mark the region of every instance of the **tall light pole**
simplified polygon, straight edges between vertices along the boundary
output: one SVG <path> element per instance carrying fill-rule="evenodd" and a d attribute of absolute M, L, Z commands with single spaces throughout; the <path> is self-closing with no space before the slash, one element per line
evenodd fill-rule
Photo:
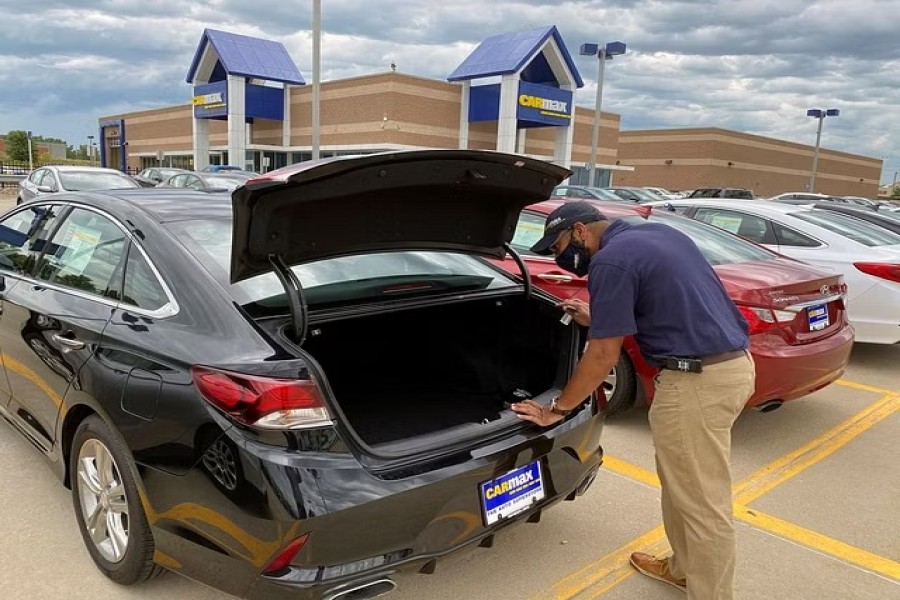
<path fill-rule="evenodd" d="M 32 137 L 32 131 L 28 130 L 27 133 L 27 145 L 29 168 L 29 173 L 33 172 L 33 160 Z"/>
<path fill-rule="evenodd" d="M 818 123 L 813 162 L 810 180 L 808 187 L 810 193 L 815 192 L 815 184 L 819 154 L 821 136 L 824 119 L 827 117 L 837 117 L 840 113 L 839 109 L 826 109 L 828 110 L 818 109 L 811 109 L 807 110 L 807 116 L 818 119 Z"/>
<path fill-rule="evenodd" d="M 596 186 L 595 177 L 599 140 L 601 116 L 602 97 L 605 69 L 605 62 L 617 55 L 623 55 L 626 51 L 626 44 L 621 41 L 607 43 L 602 46 L 596 43 L 585 43 L 580 46 L 580 55 L 598 57 L 598 66 L 597 89 L 595 103 L 595 111 L 592 136 L 591 153 L 588 183 L 589 186 Z"/>
<path fill-rule="evenodd" d="M 312 132 L 311 149 L 311 158 L 315 160 L 320 158 L 320 76 L 321 60 L 320 56 L 321 40 L 321 0 L 313 0 L 312 36 L 313 46 L 313 63 L 312 67 L 313 75 L 312 98 L 312 109 L 311 128 Z"/>
<path fill-rule="evenodd" d="M 88 159 L 90 164 L 93 165 L 93 145 L 94 135 L 88 135 L 87 137 L 88 141 L 88 145 L 87 149 Z"/>

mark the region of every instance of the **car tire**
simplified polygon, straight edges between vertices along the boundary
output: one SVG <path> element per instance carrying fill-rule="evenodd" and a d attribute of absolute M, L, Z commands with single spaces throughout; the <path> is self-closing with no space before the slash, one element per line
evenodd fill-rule
<path fill-rule="evenodd" d="M 607 396 L 605 415 L 610 416 L 620 414 L 632 407 L 635 403 L 637 384 L 635 369 L 630 359 L 623 350 L 610 375 L 602 386 Z"/>
<path fill-rule="evenodd" d="M 137 584 L 162 574 L 165 570 L 153 562 L 155 547 L 150 527 L 141 503 L 136 482 L 136 469 L 124 442 L 102 419 L 94 415 L 83 420 L 74 435 L 70 458 L 70 472 L 73 503 L 77 522 L 86 547 L 98 569 L 110 579 L 121 585 Z"/>

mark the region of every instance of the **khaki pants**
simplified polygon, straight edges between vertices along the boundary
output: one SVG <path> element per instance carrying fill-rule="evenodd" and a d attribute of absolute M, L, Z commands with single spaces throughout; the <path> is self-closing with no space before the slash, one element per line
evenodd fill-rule
<path fill-rule="evenodd" d="M 656 395 L 648 413 L 656 455 L 657 470 L 662 486 L 662 512 L 665 531 L 673 551 L 670 566 L 672 574 L 679 579 L 686 579 L 688 600 L 732 600 L 734 592 L 735 543 L 730 455 L 732 426 L 754 389 L 756 371 L 749 353 L 743 357 L 705 367 L 700 374 L 663 370 L 657 377 Z"/>

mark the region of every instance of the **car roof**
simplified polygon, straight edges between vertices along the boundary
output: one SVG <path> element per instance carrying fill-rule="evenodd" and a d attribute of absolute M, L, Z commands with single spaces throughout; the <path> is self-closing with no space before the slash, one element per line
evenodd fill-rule
<path fill-rule="evenodd" d="M 694 206 L 718 208 L 734 209 L 738 210 L 747 208 L 784 214 L 788 214 L 802 209 L 804 205 L 798 205 L 788 204 L 764 200 L 745 200 L 735 201 L 734 199 L 720 198 L 714 198 L 711 199 L 660 200 L 648 204 L 654 206 L 664 206 L 667 204 L 674 206 Z"/>
<path fill-rule="evenodd" d="M 580 199 L 577 201 L 584 201 L 596 206 L 605 216 L 615 218 L 636 215 L 640 216 L 640 205 L 629 204 L 609 201 L 585 199 Z M 543 202 L 530 205 L 528 209 L 543 214 L 548 215 L 555 209 L 562 205 L 568 203 L 564 200 L 551 199 Z"/>
<path fill-rule="evenodd" d="M 97 192 L 74 192 L 55 194 L 51 200 L 72 201 L 108 210 L 114 210 L 123 203 L 132 209 L 138 209 L 159 223 L 208 218 L 232 218 L 232 202 L 230 193 L 172 188 L 136 188 L 134 189 L 108 190 Z"/>
<path fill-rule="evenodd" d="M 71 165 L 47 165 L 43 168 L 51 168 L 61 172 L 83 172 L 114 173 L 125 175 L 122 171 L 114 169 L 102 167 Z"/>

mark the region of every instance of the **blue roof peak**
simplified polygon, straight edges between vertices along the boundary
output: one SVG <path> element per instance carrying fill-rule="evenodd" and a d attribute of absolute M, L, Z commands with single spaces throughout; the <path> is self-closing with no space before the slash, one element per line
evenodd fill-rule
<path fill-rule="evenodd" d="M 570 73 L 577 88 L 583 87 L 584 83 L 572 58 L 556 26 L 548 26 L 525 31 L 496 35 L 485 39 L 448 77 L 448 81 L 460 81 L 519 72 L 526 66 L 526 62 L 545 46 L 549 39 L 553 38 Z"/>
<path fill-rule="evenodd" d="M 188 83 L 193 83 L 207 47 L 211 45 L 225 74 L 236 75 L 290 84 L 304 85 L 305 81 L 282 43 L 213 29 L 205 29 L 202 35 L 186 78 Z M 217 70 L 213 66 L 207 77 Z"/>

